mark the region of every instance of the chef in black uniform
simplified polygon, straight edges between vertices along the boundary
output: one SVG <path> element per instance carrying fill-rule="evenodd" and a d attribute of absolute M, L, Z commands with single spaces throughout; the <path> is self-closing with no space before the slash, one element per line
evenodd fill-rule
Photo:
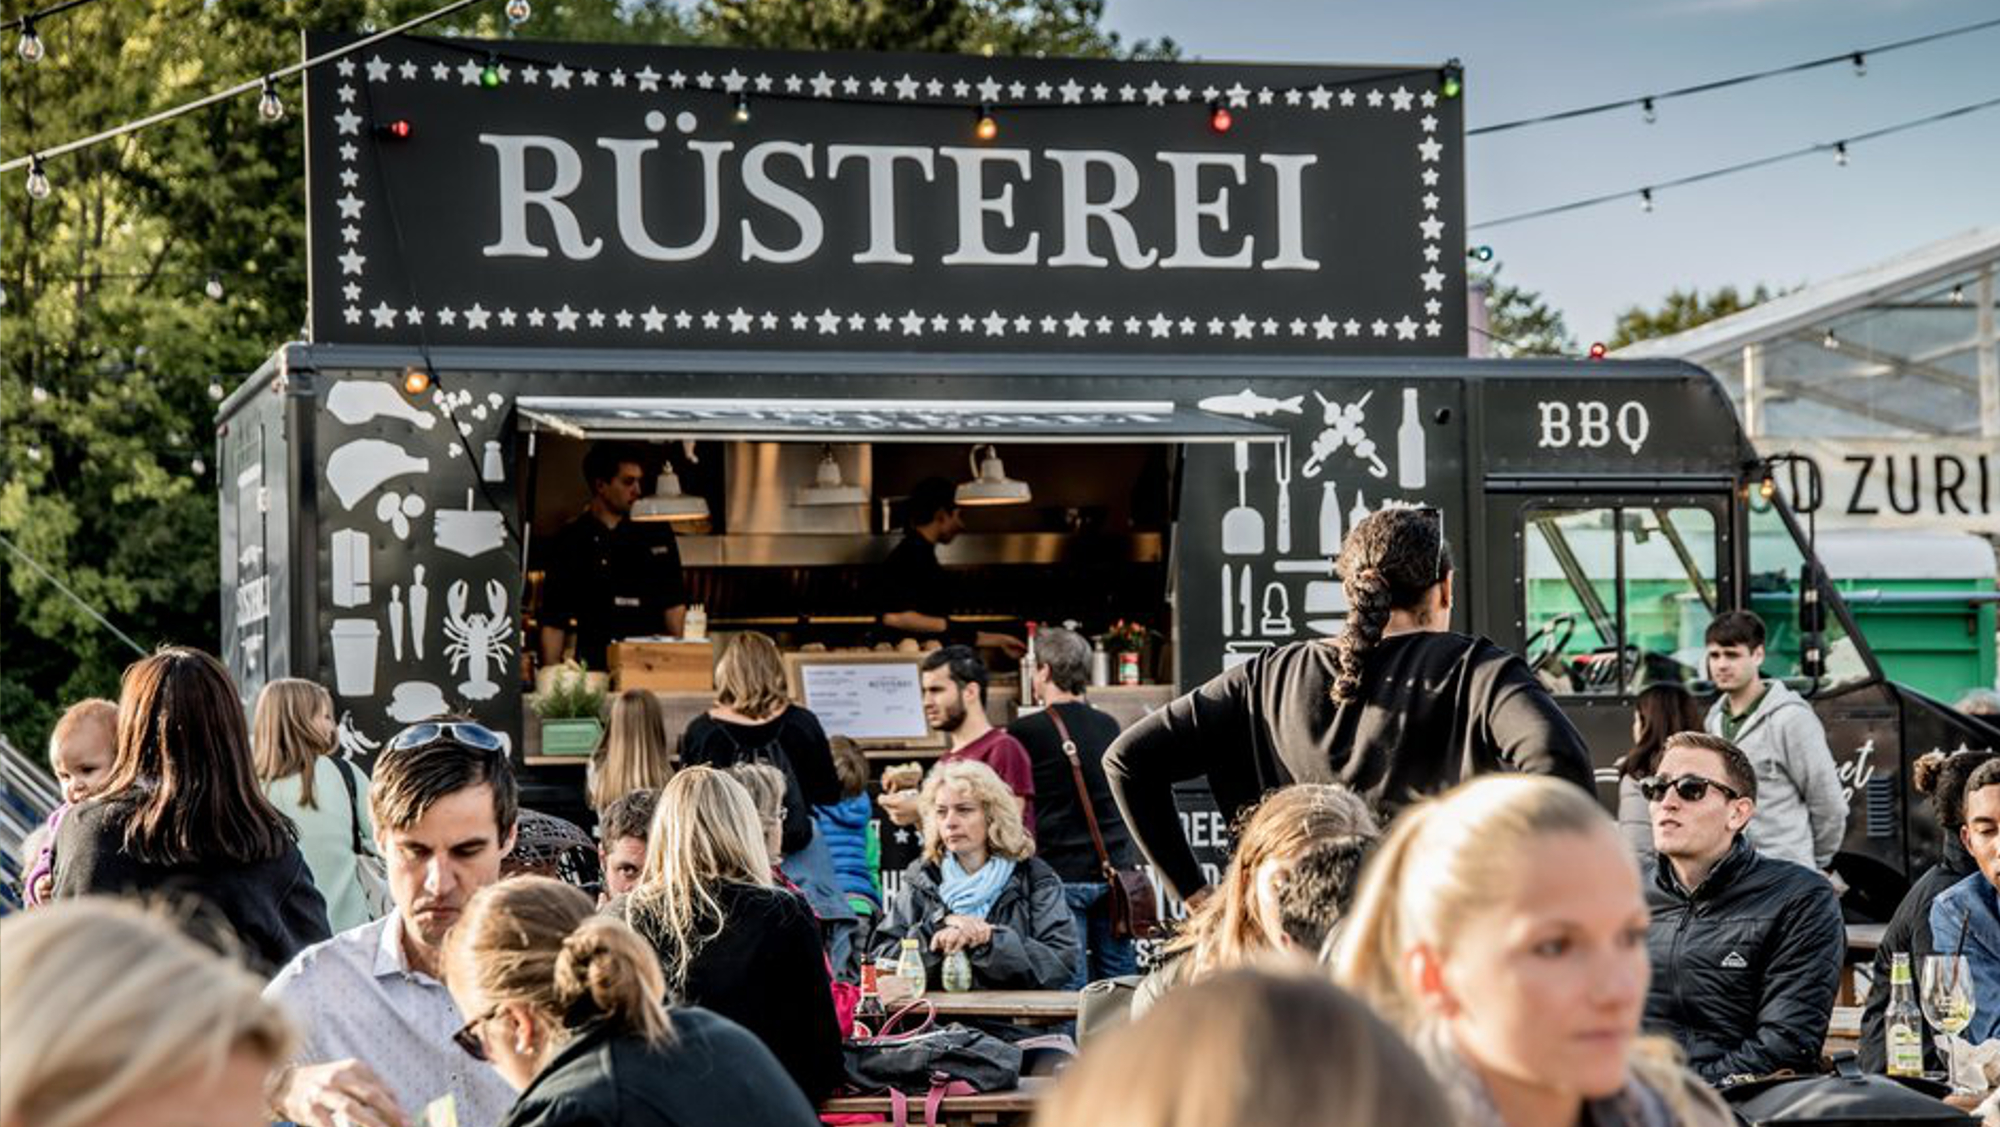
<path fill-rule="evenodd" d="M 687 599 L 676 538 L 668 521 L 631 521 L 630 512 L 641 494 L 644 476 L 639 453 L 626 445 L 598 444 L 589 449 L 582 468 L 591 497 L 587 509 L 548 541 L 540 620 L 540 650 L 544 666 L 561 661 L 568 632 L 576 632 L 575 657 L 592 670 L 605 670 L 608 643 L 622 638 L 682 634 Z"/>
<path fill-rule="evenodd" d="M 997 648 L 1018 659 L 1025 651 L 1025 644 L 1015 636 L 973 629 L 951 622 L 950 615 L 955 603 L 955 584 L 937 558 L 937 546 L 950 543 L 964 528 L 953 483 L 939 476 L 920 480 L 905 502 L 905 536 L 884 560 L 877 578 L 877 605 L 883 608 L 877 619 L 891 636 Z"/>

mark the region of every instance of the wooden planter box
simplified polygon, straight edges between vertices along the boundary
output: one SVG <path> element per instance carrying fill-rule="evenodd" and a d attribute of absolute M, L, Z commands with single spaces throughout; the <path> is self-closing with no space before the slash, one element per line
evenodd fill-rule
<path fill-rule="evenodd" d="M 593 718 L 574 718 L 570 719 L 545 719 L 540 722 L 540 751 L 541 755 L 589 757 L 597 749 L 604 731 L 603 723 Z"/>

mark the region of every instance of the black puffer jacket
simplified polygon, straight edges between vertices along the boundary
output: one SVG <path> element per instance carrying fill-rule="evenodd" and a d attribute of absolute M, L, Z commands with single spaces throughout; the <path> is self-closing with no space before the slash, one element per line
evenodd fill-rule
<path fill-rule="evenodd" d="M 1653 972 L 1645 1014 L 1647 1030 L 1673 1036 L 1688 1055 L 1689 1067 L 1711 1083 L 1736 1075 L 1765 1075 L 1785 1068 L 1813 1071 L 1823 1046 L 1836 996 L 1846 938 L 1836 892 L 1822 874 L 1792 863 L 1759 856 L 1740 834 L 1729 852 L 1695 891 L 1684 890 L 1666 857 L 1657 859 L 1646 891 L 1652 918 L 1647 941 Z"/>
<path fill-rule="evenodd" d="M 1019 861 L 984 920 L 993 928 L 987 944 L 967 951 L 975 990 L 1060 990 L 1073 973 L 1080 951 L 1073 915 L 1066 902 L 1062 879 L 1041 859 L 1032 857 Z M 875 956 L 897 956 L 903 937 L 917 938 L 932 988 L 940 987 L 943 956 L 929 946 L 951 912 L 943 902 L 939 864 L 919 858 L 904 871 L 902 884 L 871 936 Z"/>
<path fill-rule="evenodd" d="M 1930 917 L 1931 902 L 1947 889 L 1977 871 L 1977 865 L 1954 835 L 1945 835 L 1940 860 L 1917 879 L 1896 908 L 1873 959 L 1873 981 L 1863 1013 L 1858 1059 L 1863 1070 L 1878 1073 L 1887 1072 L 1883 1025 L 1890 987 L 1892 956 L 1896 951 L 1909 953 L 1913 976 L 1919 972 L 1924 957 L 1935 952 Z M 1943 1059 L 1933 1048 L 1928 1027 L 1922 1030 L 1927 1066 L 1943 1069 Z"/>

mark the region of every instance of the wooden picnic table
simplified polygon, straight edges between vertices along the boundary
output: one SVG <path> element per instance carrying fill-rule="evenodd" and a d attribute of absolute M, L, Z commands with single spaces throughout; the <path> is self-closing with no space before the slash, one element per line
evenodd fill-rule
<path fill-rule="evenodd" d="M 939 1019 L 959 1017 L 995 1018 L 1028 1025 L 1058 1024 L 1077 1020 L 1080 992 L 1064 990 L 980 990 L 957 992 L 934 989 L 926 992 L 925 999 L 934 1002 Z"/>
<path fill-rule="evenodd" d="M 950 1127 L 1025 1122 L 1035 1109 L 1037 1100 L 1049 1090 L 1055 1078 L 1040 1076 L 1024 1076 L 1014 1090 L 959 1096 L 947 1096 L 941 1101 L 939 1122 Z M 888 1095 L 834 1097 L 822 1103 L 820 1111 L 827 1114 L 870 1115 L 893 1115 L 893 1101 Z M 909 1093 L 910 1114 L 913 1121 L 922 1121 L 924 1092 Z"/>
<path fill-rule="evenodd" d="M 1856 972 L 1862 966 L 1871 964 L 1886 932 L 1886 924 L 1872 923 L 1853 923 L 1846 925 L 1846 949 L 1844 955 L 1837 1004 L 1843 1006 L 1857 1004 L 1861 999 L 1862 993 L 1859 988 Z"/>

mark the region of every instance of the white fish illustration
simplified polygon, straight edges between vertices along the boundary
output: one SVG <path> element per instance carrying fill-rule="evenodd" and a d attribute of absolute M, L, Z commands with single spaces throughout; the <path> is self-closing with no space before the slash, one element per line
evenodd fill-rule
<path fill-rule="evenodd" d="M 1198 408 L 1212 413 L 1234 415 L 1249 419 L 1283 412 L 1302 415 L 1302 396 L 1279 399 L 1261 395 L 1246 387 L 1243 391 L 1229 395 L 1211 396 L 1198 401 Z"/>

